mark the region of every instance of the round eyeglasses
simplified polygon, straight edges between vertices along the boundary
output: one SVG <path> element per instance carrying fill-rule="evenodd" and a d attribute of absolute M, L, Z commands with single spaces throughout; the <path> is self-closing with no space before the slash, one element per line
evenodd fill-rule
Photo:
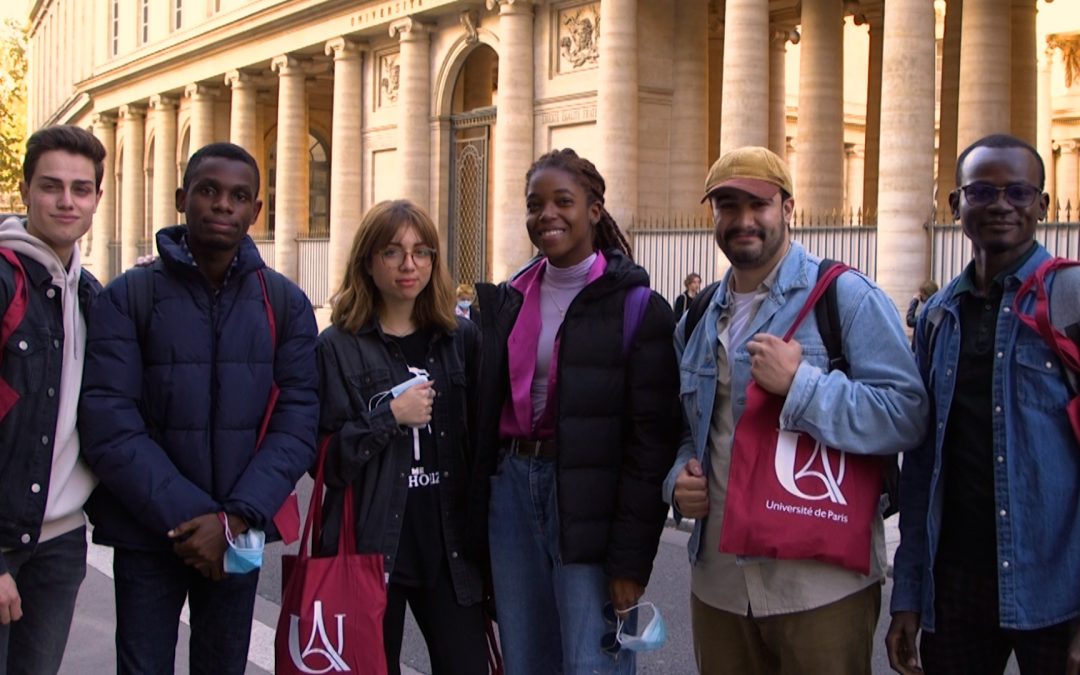
<path fill-rule="evenodd" d="M 398 267 L 404 262 L 406 254 L 410 256 L 415 266 L 419 268 L 425 268 L 431 266 L 436 255 L 435 249 L 427 247 L 417 247 L 409 251 L 397 246 L 388 246 L 376 254 L 383 264 L 389 267 Z"/>
<path fill-rule="evenodd" d="M 986 206 L 996 201 L 1000 193 L 1004 192 L 1006 201 L 1015 208 L 1029 208 L 1041 194 L 1040 189 L 1026 183 L 1014 183 L 1004 186 L 997 186 L 983 182 L 977 182 L 959 187 L 970 206 Z"/>

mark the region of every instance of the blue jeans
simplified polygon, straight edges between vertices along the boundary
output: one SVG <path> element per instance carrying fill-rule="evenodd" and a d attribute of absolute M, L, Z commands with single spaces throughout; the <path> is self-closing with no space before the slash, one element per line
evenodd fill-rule
<path fill-rule="evenodd" d="M 15 580 L 23 613 L 22 619 L 0 627 L 0 675 L 53 675 L 59 670 L 67 642 L 79 588 L 86 572 L 86 528 L 79 528 L 39 544 L 35 547 L 8 552 L 4 556 L 9 572 Z"/>
<path fill-rule="evenodd" d="M 603 617 L 603 606 L 609 601 L 608 580 L 600 564 L 562 564 L 560 552 L 554 462 L 546 459 L 509 456 L 502 460 L 496 473 L 491 479 L 491 503 L 489 525 L 492 570 L 500 639 L 506 672 L 510 675 L 537 675 L 598 673 L 627 675 L 635 672 L 634 653 L 626 650 L 614 655 L 606 653 L 600 645 L 604 637 L 616 629 Z"/>
<path fill-rule="evenodd" d="M 114 571 L 117 627 L 116 632 L 117 670 L 119 675 L 163 674 L 174 672 L 175 651 L 181 611 L 186 597 L 189 603 L 191 635 L 189 645 L 190 674 L 195 675 L 243 675 L 246 669 L 252 618 L 259 574 L 258 570 L 244 575 L 227 575 L 222 581 L 210 581 L 170 551 L 145 551 L 117 548 L 114 553 Z"/>

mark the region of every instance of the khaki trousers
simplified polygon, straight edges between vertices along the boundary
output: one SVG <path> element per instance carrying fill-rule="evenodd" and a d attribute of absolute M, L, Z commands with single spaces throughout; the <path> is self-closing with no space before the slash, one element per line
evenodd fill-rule
<path fill-rule="evenodd" d="M 865 589 L 825 606 L 805 611 L 763 617 L 743 616 L 710 607 L 691 594 L 691 612 L 695 657 L 701 675 L 870 675 L 874 634 L 881 606 L 881 586 L 875 582 Z"/>

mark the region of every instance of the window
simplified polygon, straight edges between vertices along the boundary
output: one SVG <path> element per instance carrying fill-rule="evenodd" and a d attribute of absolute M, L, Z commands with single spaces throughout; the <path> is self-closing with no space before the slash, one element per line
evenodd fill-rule
<path fill-rule="evenodd" d="M 149 32 L 150 24 L 149 17 L 150 11 L 149 4 L 149 0 L 140 0 L 141 9 L 140 10 L 140 26 L 141 44 L 146 44 L 149 40 Z"/>
<path fill-rule="evenodd" d="M 174 30 L 179 30 L 182 26 L 182 0 L 174 0 L 174 24 L 173 26 Z"/>
<path fill-rule="evenodd" d="M 120 0 L 112 0 L 111 21 L 111 47 L 113 56 L 118 55 L 119 47 L 119 26 L 120 20 L 119 16 L 120 10 L 119 8 Z"/>
<path fill-rule="evenodd" d="M 299 232 L 299 237 L 324 238 L 329 236 L 329 182 L 330 164 L 329 145 L 313 133 L 309 133 L 308 141 L 309 181 L 309 232 Z M 268 154 L 268 180 L 267 193 L 268 223 L 268 236 L 273 237 L 276 220 L 276 161 L 277 149 L 276 142 L 270 148 Z"/>

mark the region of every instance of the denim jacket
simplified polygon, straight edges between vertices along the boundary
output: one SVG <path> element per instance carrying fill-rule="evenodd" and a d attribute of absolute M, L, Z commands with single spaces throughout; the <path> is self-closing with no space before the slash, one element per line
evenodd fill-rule
<path fill-rule="evenodd" d="M 781 411 L 780 429 L 805 432 L 829 446 L 864 454 L 893 454 L 918 446 L 925 432 L 928 402 L 895 306 L 888 296 L 861 273 L 847 272 L 836 280 L 843 352 L 850 364 L 849 376 L 839 371 L 828 372 L 828 357 L 812 311 L 793 336 L 802 345 L 803 357 Z M 688 342 L 684 342 L 685 315 L 675 331 L 675 347 L 680 360 L 681 396 L 685 418 L 684 432 L 677 459 L 664 484 L 664 499 L 673 505 L 675 479 L 692 456 L 698 459 L 706 476 L 710 473 L 709 430 L 716 389 L 717 320 L 726 308 L 731 275 L 729 270 Z M 762 303 L 746 335 L 764 332 L 782 337 L 793 322 L 815 284 L 820 259 L 809 254 L 798 242 L 792 242 L 767 298 Z M 730 354 L 733 420 L 736 425 L 745 405 L 745 391 L 750 379 L 750 359 L 745 342 L 733 347 Z M 704 519 L 698 519 L 688 544 L 691 565 L 696 563 Z M 676 507 L 675 519 L 682 519 Z"/>
<path fill-rule="evenodd" d="M 995 414 L 993 428 L 994 489 L 997 514 L 997 563 L 1000 624 L 1005 629 L 1030 630 L 1062 622 L 1080 614 L 1080 517 L 1080 453 L 1063 410 L 1070 396 L 1063 365 L 1038 334 L 1017 320 L 1012 308 L 1018 288 L 1050 254 L 1040 246 L 1015 274 L 1006 276 L 996 325 L 992 396 Z M 895 578 L 891 611 L 920 611 L 923 629 L 935 629 L 933 571 L 941 528 L 944 497 L 942 453 L 961 344 L 959 298 L 955 293 L 959 277 L 931 299 L 920 317 L 916 331 L 916 357 L 932 401 L 933 428 L 920 451 L 905 458 L 901 482 L 901 543 L 895 558 Z M 1033 312 L 1034 295 L 1026 297 L 1022 311 Z"/>

